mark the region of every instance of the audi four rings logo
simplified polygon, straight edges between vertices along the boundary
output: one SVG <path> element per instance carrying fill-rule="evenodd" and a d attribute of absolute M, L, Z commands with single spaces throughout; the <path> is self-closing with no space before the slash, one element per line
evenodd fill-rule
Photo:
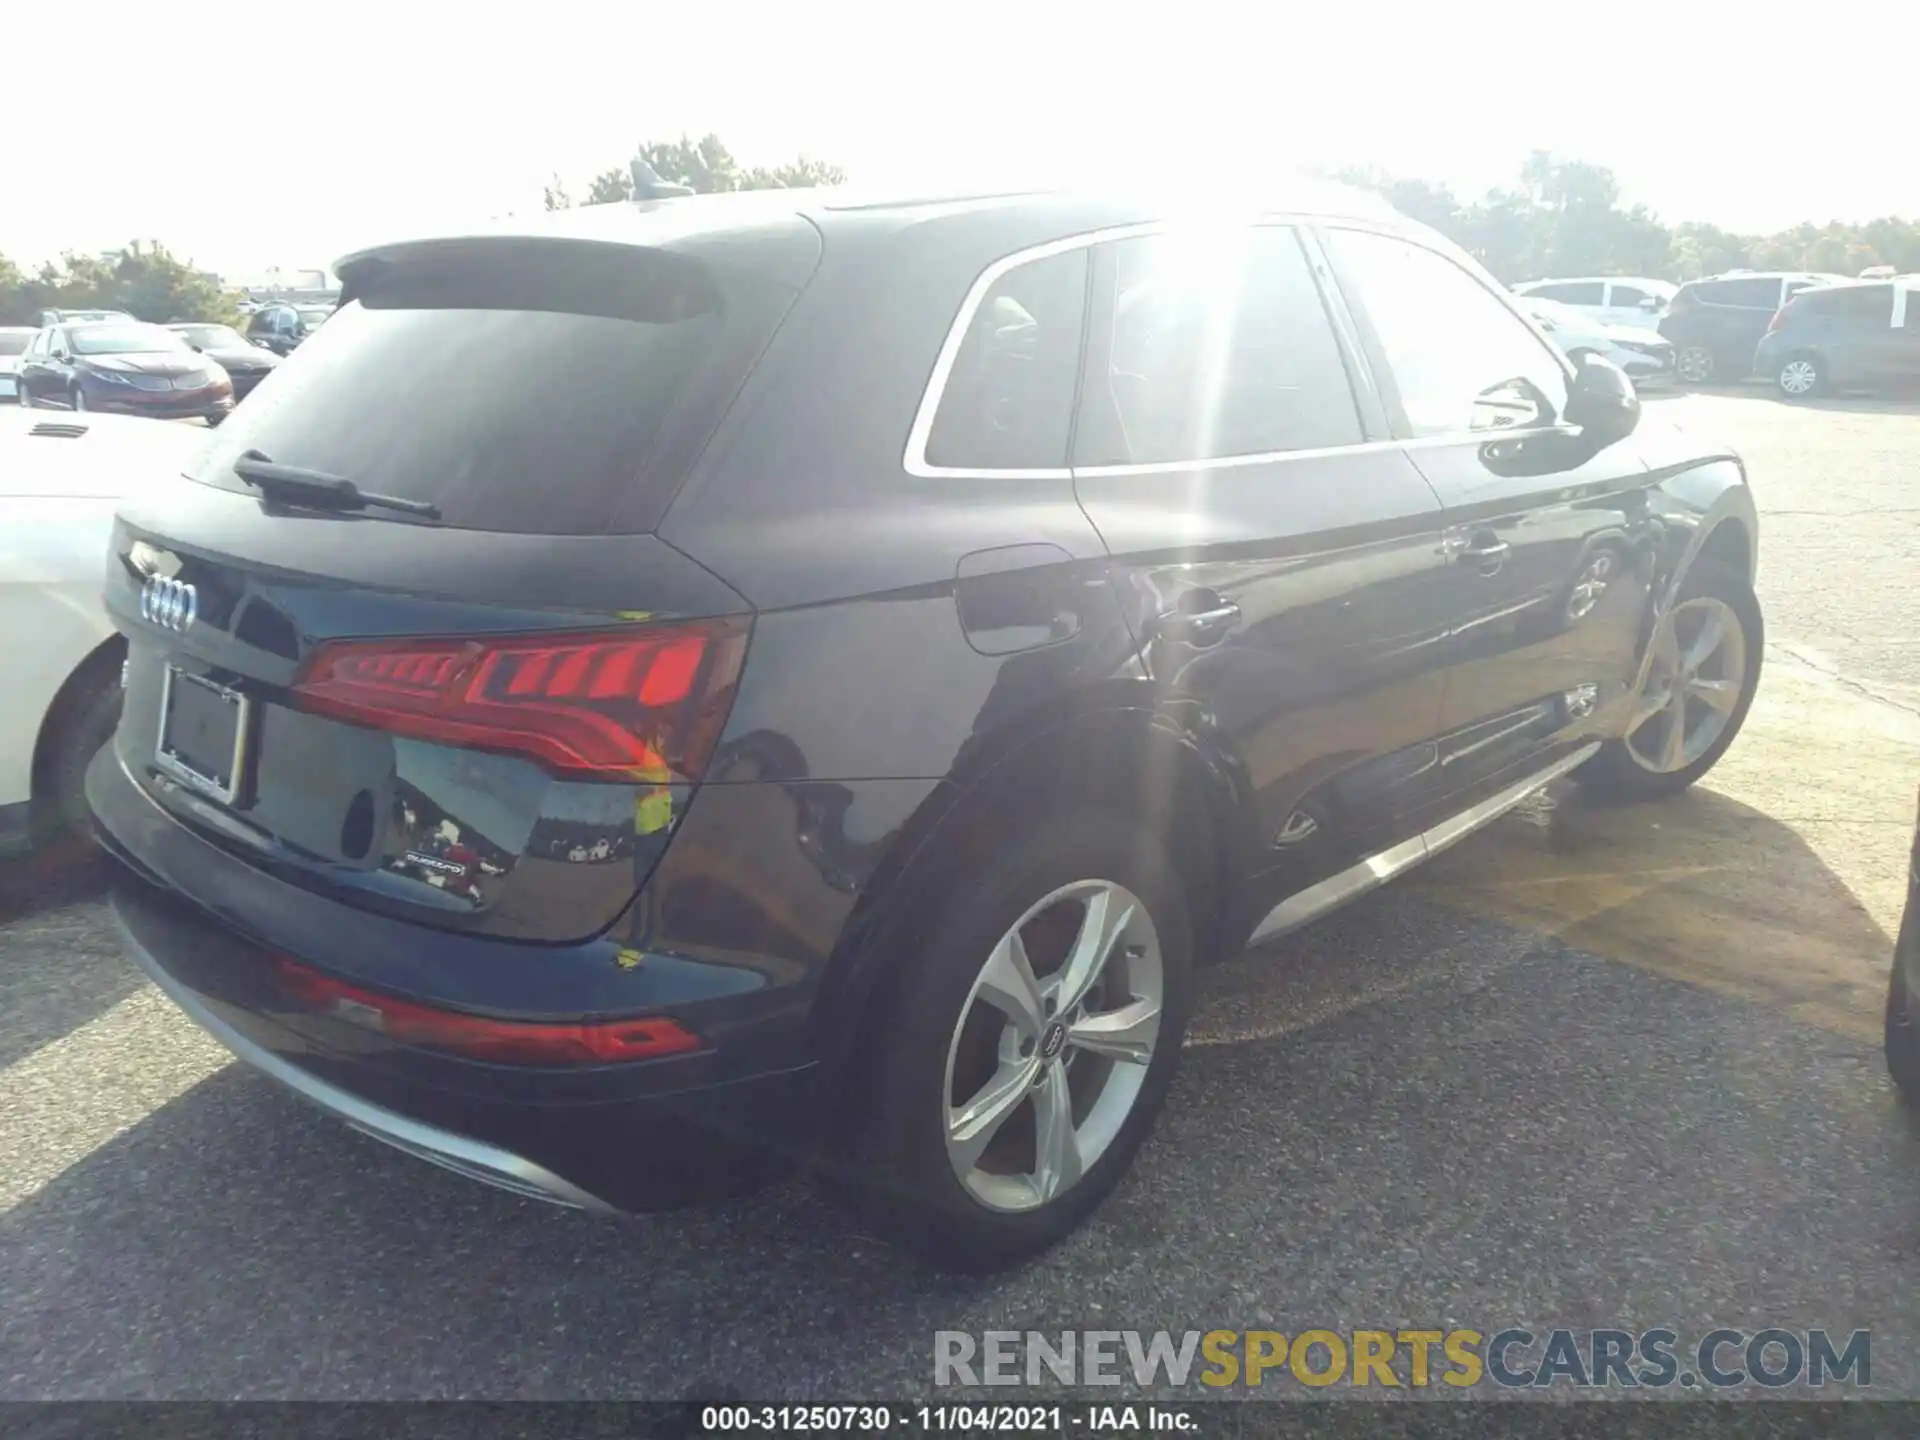
<path fill-rule="evenodd" d="M 194 585 L 158 575 L 146 579 L 141 596 L 141 614 L 147 621 L 183 634 L 194 622 L 197 615 L 197 594 Z"/>

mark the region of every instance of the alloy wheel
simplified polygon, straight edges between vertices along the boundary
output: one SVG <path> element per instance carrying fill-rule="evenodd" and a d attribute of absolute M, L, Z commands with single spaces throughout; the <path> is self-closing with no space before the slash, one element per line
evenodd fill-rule
<path fill-rule="evenodd" d="M 1739 705 L 1747 674 L 1747 639 L 1736 611 L 1722 599 L 1704 595 L 1681 603 L 1662 618 L 1656 630 L 1648 673 L 1626 736 L 1626 749 L 1638 766 L 1660 775 L 1684 770 L 1705 755 L 1726 731 Z"/>
<path fill-rule="evenodd" d="M 950 1041 L 943 1094 L 946 1147 L 953 1171 L 974 1199 L 991 1209 L 1014 1212 L 1035 1210 L 1065 1194 L 1096 1164 L 1122 1129 L 1140 1095 L 1159 1037 L 1166 988 L 1160 941 L 1144 902 L 1123 886 L 1099 879 L 1063 885 L 1030 908 L 994 946 L 974 982 Z"/>
<path fill-rule="evenodd" d="M 1817 368 L 1811 361 L 1804 359 L 1793 359 L 1784 364 L 1777 379 L 1781 390 L 1788 395 L 1797 397 L 1811 394 L 1817 387 L 1819 378 Z"/>
<path fill-rule="evenodd" d="M 1691 383 L 1705 383 L 1712 378 L 1714 370 L 1714 360 L 1712 352 L 1708 347 L 1700 345 L 1682 346 L 1675 357 L 1676 372 L 1682 380 Z"/>

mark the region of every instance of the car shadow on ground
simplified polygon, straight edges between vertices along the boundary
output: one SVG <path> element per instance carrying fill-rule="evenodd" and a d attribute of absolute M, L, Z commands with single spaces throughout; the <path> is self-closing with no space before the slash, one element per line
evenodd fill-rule
<path fill-rule="evenodd" d="M 138 990 L 143 983 L 113 942 L 111 921 L 100 901 L 106 885 L 106 861 L 76 846 L 61 846 L 0 861 L 0 1072 L 27 1053 L 67 1035 Z"/>
<path fill-rule="evenodd" d="M 1657 803 L 1614 805 L 1595 802 L 1565 781 L 1423 868 L 1414 887 L 1446 904 L 1565 942 L 1578 949 L 1792 1014 L 1800 1020 L 1871 1039 L 1877 1032 L 1893 938 L 1794 826 L 1810 816 L 1772 815 L 1703 786 Z"/>
<path fill-rule="evenodd" d="M 1837 413 L 1910 415 L 1920 414 L 1920 395 L 1909 394 L 1895 395 L 1883 395 L 1845 393 L 1816 396 L 1787 402 L 1798 408 Z"/>
<path fill-rule="evenodd" d="M 1780 1078 L 1757 1058 L 1803 1030 L 1580 955 L 1589 945 L 1639 968 L 1674 946 L 1711 951 L 1746 945 L 1754 926 L 1725 932 L 1729 905 L 1750 903 L 1783 932 L 1778 952 L 1722 956 L 1730 991 L 1791 1010 L 1809 997 L 1798 980 L 1781 996 L 1753 985 L 1810 935 L 1884 976 L 1888 941 L 1789 828 L 1714 794 L 1611 810 L 1573 805 L 1563 792 L 1508 818 L 1438 861 L 1421 888 L 1397 886 L 1283 940 L 1223 963 L 1207 975 L 1181 1083 L 1139 1170 L 1072 1243 L 1025 1270 L 983 1281 L 933 1276 L 856 1227 L 806 1185 L 792 1182 L 714 1209 L 609 1222 L 488 1191 L 360 1137 L 235 1065 L 221 1070 L 59 1172 L 0 1218 L 0 1263 L 12 1295 L 0 1368 L 33 1393 L 116 1395 L 643 1397 L 692 1400 L 816 1393 L 823 1375 L 858 1375 L 863 1393 L 922 1393 L 935 1330 L 1097 1325 L 1188 1324 L 1216 1311 L 1251 1324 L 1290 1305 L 1289 1274 L 1338 1286 L 1314 1304 L 1349 1304 L 1348 1284 L 1401 1285 L 1392 1255 L 1471 1243 L 1474 1293 L 1539 1295 L 1543 1313 L 1572 1313 L 1593 1277 L 1537 1278 L 1539 1247 L 1566 1243 L 1564 1216 L 1577 1204 L 1588 1250 L 1647 1252 L 1657 1274 L 1697 1253 L 1693 1231 L 1648 1236 L 1640 1184 L 1711 1198 L 1715 1184 L 1761 1185 L 1779 1160 L 1745 1152 L 1745 1094 Z M 1742 1213 L 1805 1228 L 1837 1224 L 1827 1170 L 1806 1165 Z M 1819 1033 L 1793 1044 L 1835 1057 L 1826 1105 L 1865 1093 L 1866 1045 Z M 1489 1105 L 1500 1112 L 1505 1158 L 1528 1185 L 1476 1164 Z M 1750 868 L 1757 888 L 1736 902 L 1712 876 Z M 1875 1166 L 1912 1165 L 1920 1146 L 1876 1152 Z M 1641 1120 L 1601 1131 L 1596 1106 Z M 1474 1214 L 1485 1239 L 1462 1240 L 1459 1227 Z M 1574 1098 L 1552 1095 L 1560 1066 Z"/>

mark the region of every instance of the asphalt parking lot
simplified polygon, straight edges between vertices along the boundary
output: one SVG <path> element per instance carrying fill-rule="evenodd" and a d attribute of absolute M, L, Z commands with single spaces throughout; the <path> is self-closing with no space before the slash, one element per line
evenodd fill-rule
<path fill-rule="evenodd" d="M 1732 441 L 1746 456 L 1763 518 L 1760 588 L 1769 624 L 1767 672 L 1746 733 L 1699 791 L 1665 805 L 1594 811 L 1559 792 L 1523 809 L 1416 875 L 1281 943 L 1212 971 L 1175 1097 L 1135 1173 L 1087 1231 L 1034 1267 L 998 1280 L 961 1282 L 922 1275 L 796 1183 L 716 1211 L 615 1222 L 573 1216 L 476 1187 L 356 1136 L 237 1068 L 130 971 L 94 899 L 0 915 L 0 1397 L 901 1397 L 927 1392 L 935 1330 L 1604 1327 L 1872 1329 L 1874 1392 L 1920 1394 L 1920 1137 L 1897 1112 L 1880 1066 L 1876 1034 L 1920 776 L 1919 408 L 1851 401 L 1789 408 L 1757 392 L 1676 396 L 1655 407 Z"/>

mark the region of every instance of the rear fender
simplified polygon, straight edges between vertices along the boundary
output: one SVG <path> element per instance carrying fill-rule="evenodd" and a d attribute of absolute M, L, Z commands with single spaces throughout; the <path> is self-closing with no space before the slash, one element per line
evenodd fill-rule
<path fill-rule="evenodd" d="M 872 1016 L 888 985 L 905 976 L 914 962 L 916 923 L 940 898 L 951 876 L 1019 826 L 1023 810 L 1077 804 L 1124 809 L 1162 830 L 1182 867 L 1196 924 L 1195 954 L 1210 957 L 1241 923 L 1241 858 L 1258 849 L 1254 815 L 1237 764 L 1175 712 L 1153 707 L 1143 680 L 1140 703 L 1064 716 L 1045 728 L 1000 734 L 979 749 L 921 806 L 870 881 L 848 922 L 815 1003 L 813 1050 L 830 1069 L 843 1064 L 867 1027 L 846 1024 L 848 1015 Z"/>

